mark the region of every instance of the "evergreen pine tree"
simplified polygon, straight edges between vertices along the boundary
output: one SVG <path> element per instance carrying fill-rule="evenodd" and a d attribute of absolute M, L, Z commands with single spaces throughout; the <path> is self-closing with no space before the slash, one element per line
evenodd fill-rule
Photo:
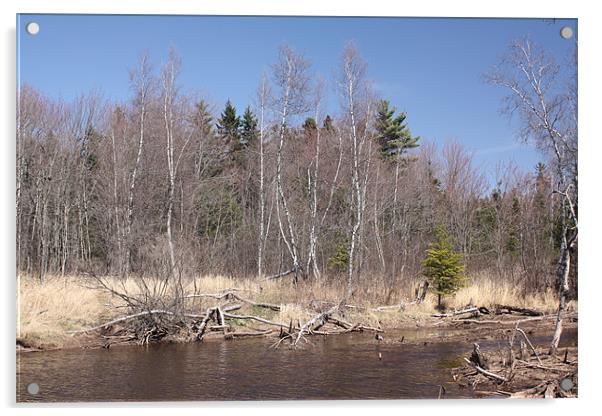
<path fill-rule="evenodd" d="M 245 147 L 253 144 L 256 140 L 258 138 L 259 132 L 257 128 L 258 124 L 258 120 L 256 119 L 249 106 L 247 106 L 243 115 L 241 123 L 240 132 L 240 142 L 241 146 Z"/>
<path fill-rule="evenodd" d="M 380 145 L 382 154 L 388 158 L 398 156 L 402 156 L 409 149 L 414 148 L 419 146 L 417 142 L 421 138 L 412 136 L 408 127 L 404 123 L 406 118 L 406 114 L 402 112 L 395 118 L 395 108 L 390 106 L 389 100 L 380 100 L 378 107 L 375 128 L 378 134 L 377 138 Z"/>
<path fill-rule="evenodd" d="M 236 110 L 229 99 L 216 125 L 216 126 L 221 137 L 225 139 L 226 144 L 230 144 L 232 146 L 237 146 L 240 142 L 239 130 L 240 122 L 240 117 L 236 115 Z"/>
<path fill-rule="evenodd" d="M 426 258 L 422 263 L 423 273 L 429 280 L 433 289 L 438 296 L 438 306 L 441 307 L 441 296 L 452 295 L 465 285 L 464 267 L 462 263 L 463 259 L 463 254 L 454 252 L 445 227 L 438 225 L 434 230 L 436 241 L 430 244 L 426 254 Z"/>

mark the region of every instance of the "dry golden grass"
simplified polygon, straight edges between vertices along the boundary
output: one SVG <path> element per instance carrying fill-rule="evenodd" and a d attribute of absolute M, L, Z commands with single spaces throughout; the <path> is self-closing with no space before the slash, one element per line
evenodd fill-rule
<path fill-rule="evenodd" d="M 116 308 L 124 305 L 122 300 L 94 287 L 98 286 L 92 278 L 72 277 L 48 277 L 43 284 L 31 277 L 18 277 L 18 293 L 17 338 L 27 344 L 48 347 L 59 347 L 65 345 L 70 338 L 66 331 L 80 329 L 97 325 L 125 312 L 125 310 Z M 309 305 L 312 300 L 335 302 L 340 300 L 345 288 L 340 284 L 312 281 L 302 281 L 294 287 L 290 278 L 267 282 L 256 279 L 235 279 L 227 277 L 209 275 L 185 282 L 184 291 L 188 293 L 205 293 L 218 293 L 228 289 L 238 289 L 241 296 L 260 302 L 267 302 L 282 305 L 282 310 L 278 312 L 246 307 L 246 312 L 284 323 L 308 320 L 314 314 Z M 509 282 L 495 280 L 486 276 L 475 276 L 468 285 L 453 296 L 445 297 L 444 302 L 448 308 L 460 308 L 470 303 L 489 307 L 495 304 L 504 304 L 535 308 L 551 314 L 557 307 L 557 297 L 551 292 L 523 296 L 521 292 Z M 380 324 L 389 328 L 428 321 L 436 306 L 436 296 L 430 293 L 423 304 L 408 306 L 405 311 L 395 310 L 381 312 L 349 310 L 346 319 L 370 325 Z M 367 308 L 409 302 L 412 298 L 416 285 L 412 282 L 399 283 L 396 291 L 386 291 L 381 280 L 361 281 L 349 303 Z M 137 297 L 147 288 L 158 290 L 162 283 L 161 279 L 145 278 L 143 286 L 139 278 L 119 279 L 108 277 L 103 280 L 116 291 Z M 215 300 L 194 298 L 188 307 L 198 312 L 214 304 Z M 569 304 L 569 309 L 576 310 L 578 304 L 574 301 Z"/>
<path fill-rule="evenodd" d="M 84 279 L 73 277 L 64 278 L 56 277 L 48 277 L 43 284 L 36 279 L 25 277 L 19 277 L 17 283 L 17 339 L 28 345 L 43 345 L 47 347 L 57 347 L 63 345 L 67 335 L 66 331 L 77 329 L 95 324 L 108 316 L 110 311 L 104 306 L 108 298 L 104 293 L 86 288 L 86 283 Z"/>
<path fill-rule="evenodd" d="M 307 309 L 297 304 L 284 304 L 276 317 L 274 319 L 279 322 L 283 323 L 296 322 L 298 321 L 302 323 L 312 318 L 312 313 Z"/>
<path fill-rule="evenodd" d="M 491 278 L 483 276 L 478 276 L 473 279 L 471 284 L 457 292 L 450 300 L 449 306 L 458 308 L 470 303 L 482 306 L 490 307 L 496 304 L 533 308 L 546 312 L 553 312 L 557 307 L 558 303 L 558 299 L 556 294 L 550 290 L 543 293 L 531 293 L 524 295 L 522 288 L 508 281 L 497 281 Z"/>

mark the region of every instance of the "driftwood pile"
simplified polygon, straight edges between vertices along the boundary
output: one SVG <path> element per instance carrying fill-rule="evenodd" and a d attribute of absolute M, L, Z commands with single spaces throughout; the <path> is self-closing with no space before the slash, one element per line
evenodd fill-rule
<path fill-rule="evenodd" d="M 283 341 L 289 340 L 293 346 L 297 346 L 301 340 L 307 341 L 305 335 L 334 335 L 355 332 L 372 331 L 378 333 L 385 332 L 382 328 L 373 327 L 357 323 L 355 324 L 346 321 L 336 314 L 347 305 L 335 305 L 324 311 L 318 313 L 302 325 L 295 328 L 290 324 L 288 330 L 281 329 L 279 336 L 279 340 L 272 347 L 277 347 L 281 345 Z M 329 329 L 325 329 L 328 325 Z"/>
<path fill-rule="evenodd" d="M 135 301 L 131 296 L 118 296 L 127 299 L 129 309 L 136 312 L 116 318 L 97 326 L 75 331 L 69 331 L 72 335 L 91 333 L 98 330 L 105 341 L 103 345 L 106 349 L 117 343 L 137 343 L 142 345 L 161 341 L 167 337 L 185 341 L 202 341 L 209 332 L 221 332 L 225 339 L 272 335 L 277 333 L 279 338 L 274 347 L 280 346 L 283 342 L 288 340 L 292 346 L 297 346 L 301 340 L 307 341 L 306 335 L 330 335 L 361 331 L 384 332 L 381 328 L 372 327 L 359 323 L 348 322 L 338 315 L 338 311 L 350 308 L 357 308 L 351 305 L 337 304 L 324 309 L 323 305 L 327 302 L 322 302 L 322 309 L 306 322 L 293 324 L 292 320 L 288 323 L 278 322 L 254 315 L 233 313 L 245 305 L 277 312 L 281 310 L 281 305 L 254 301 L 239 294 L 240 289 L 229 289 L 216 293 L 199 293 L 182 296 L 182 300 L 199 299 L 213 299 L 218 303 L 206 309 L 204 313 L 192 313 L 189 308 L 184 308 L 185 303 L 181 302 L 174 308 L 147 308 L 141 311 L 143 303 Z M 275 327 L 277 329 L 260 329 L 253 331 L 240 331 L 236 328 L 235 321 L 248 321 L 256 322 L 265 326 Z M 401 305 L 394 305 L 386 309 L 401 308 Z M 320 309 L 312 302 L 313 309 Z"/>
<path fill-rule="evenodd" d="M 532 344 L 525 331 L 516 324 L 511 333 L 506 347 L 487 354 L 482 352 L 479 344 L 474 343 L 472 352 L 469 357 L 464 357 L 465 365 L 452 370 L 452 378 L 462 387 L 471 387 L 477 396 L 498 396 L 512 398 L 539 398 L 576 397 L 578 373 L 577 349 L 573 347 L 567 348 L 559 355 L 550 355 L 541 348 L 537 348 Z"/>
<path fill-rule="evenodd" d="M 455 317 L 465 315 L 476 318 L 485 315 L 502 315 L 506 314 L 535 317 L 544 316 L 543 312 L 533 309 L 513 306 L 496 304 L 491 310 L 484 306 L 479 307 L 471 305 L 468 305 L 464 308 L 446 313 L 432 314 L 431 317 L 442 318 Z"/>

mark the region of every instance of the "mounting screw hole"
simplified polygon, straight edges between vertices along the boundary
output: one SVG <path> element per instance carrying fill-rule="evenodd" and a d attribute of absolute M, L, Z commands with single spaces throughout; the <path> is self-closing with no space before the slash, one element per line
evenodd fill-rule
<path fill-rule="evenodd" d="M 573 35 L 573 31 L 571 27 L 567 26 L 561 28 L 560 33 L 561 37 L 565 39 L 570 39 Z"/>
<path fill-rule="evenodd" d="M 39 32 L 40 28 L 38 23 L 34 22 L 29 22 L 26 26 L 26 30 L 28 34 L 33 35 L 37 35 Z"/>
<path fill-rule="evenodd" d="M 40 389 L 38 384 L 36 383 L 31 383 L 27 385 L 27 392 L 31 395 L 36 395 L 38 394 Z"/>
<path fill-rule="evenodd" d="M 573 387 L 573 383 L 571 379 L 565 378 L 566 379 L 562 379 L 560 383 L 560 388 L 565 391 L 570 391 Z"/>

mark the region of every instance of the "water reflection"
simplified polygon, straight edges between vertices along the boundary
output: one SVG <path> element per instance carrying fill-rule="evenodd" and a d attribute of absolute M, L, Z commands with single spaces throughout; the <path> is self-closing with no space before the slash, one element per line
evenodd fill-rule
<path fill-rule="evenodd" d="M 417 336 L 414 332 L 388 333 L 386 339 L 396 342 L 379 343 L 369 334 L 352 334 L 347 336 L 311 338 L 313 346 L 294 351 L 285 347 L 276 350 L 269 348 L 274 339 L 247 339 L 225 342 L 220 340 L 208 341 L 202 344 L 170 345 L 158 345 L 146 347 L 114 347 L 109 350 L 77 350 L 18 354 L 17 401 L 114 401 L 222 400 L 329 399 L 374 399 L 437 398 L 440 385 L 444 385 L 447 391 L 446 398 L 471 397 L 470 389 L 461 390 L 452 382 L 449 369 L 461 363 L 461 356 L 467 353 L 468 344 L 459 342 L 412 345 L 397 342 L 403 335 L 407 341 Z M 33 382 L 40 384 L 40 393 L 34 397 L 26 392 L 26 385 Z"/>

